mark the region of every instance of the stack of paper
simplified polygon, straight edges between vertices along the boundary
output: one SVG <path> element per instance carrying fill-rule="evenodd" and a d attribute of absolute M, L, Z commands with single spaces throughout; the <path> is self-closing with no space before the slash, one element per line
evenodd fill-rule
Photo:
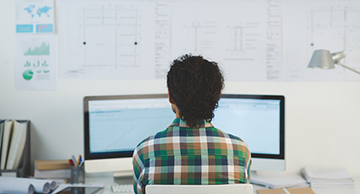
<path fill-rule="evenodd" d="M 36 178 L 55 179 L 69 179 L 71 174 L 70 173 L 70 165 L 67 160 L 35 160 L 34 162 L 35 166 L 34 171 L 34 177 Z"/>
<path fill-rule="evenodd" d="M 253 184 L 257 184 L 265 186 L 269 188 L 281 188 L 285 187 L 289 188 L 304 187 L 309 187 L 309 184 L 299 175 L 294 174 L 290 175 L 276 174 L 261 174 L 259 175 L 257 174 L 251 175 L 251 181 L 249 181 Z"/>
<path fill-rule="evenodd" d="M 311 187 L 354 187 L 354 180 L 353 178 L 346 169 L 336 169 L 328 170 L 320 169 L 312 167 L 305 167 L 302 171 L 303 174 L 307 181 L 310 183 Z"/>

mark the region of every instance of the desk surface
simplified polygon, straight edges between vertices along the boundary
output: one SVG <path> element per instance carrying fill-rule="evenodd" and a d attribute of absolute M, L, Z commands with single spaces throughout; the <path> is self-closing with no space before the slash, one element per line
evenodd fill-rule
<path fill-rule="evenodd" d="M 103 194 L 110 194 L 112 193 L 111 189 L 111 185 L 112 185 L 116 184 L 113 179 L 113 175 L 110 171 L 106 173 L 99 173 L 87 174 L 86 177 L 86 183 L 89 184 L 96 184 L 103 183 L 105 187 Z M 356 178 L 355 179 L 355 187 L 353 188 L 312 188 L 315 193 L 318 194 L 360 194 L 360 177 Z M 253 185 L 254 189 L 254 194 L 256 194 L 258 189 L 265 189 L 265 187 L 257 185 Z"/>

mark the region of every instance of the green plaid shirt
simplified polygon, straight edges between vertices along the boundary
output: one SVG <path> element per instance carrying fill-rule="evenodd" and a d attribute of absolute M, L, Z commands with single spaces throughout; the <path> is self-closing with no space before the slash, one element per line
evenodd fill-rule
<path fill-rule="evenodd" d="M 201 123 L 200 128 L 193 129 L 187 127 L 185 121 L 177 117 L 167 129 L 147 138 L 140 143 L 136 148 L 133 155 L 134 181 L 134 189 L 135 193 L 145 193 L 145 186 L 149 184 L 173 184 L 177 185 L 184 184 L 195 185 L 247 183 L 250 181 L 250 175 L 251 157 L 250 152 L 247 146 L 240 138 L 223 132 L 213 127 L 211 123 L 204 121 Z"/>

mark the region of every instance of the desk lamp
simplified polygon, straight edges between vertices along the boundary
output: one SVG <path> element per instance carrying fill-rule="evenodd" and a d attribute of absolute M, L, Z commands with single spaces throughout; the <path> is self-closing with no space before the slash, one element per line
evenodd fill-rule
<path fill-rule="evenodd" d="M 338 52 L 334 53 L 331 54 L 328 50 L 315 50 L 308 66 L 310 68 L 330 69 L 334 69 L 336 64 L 348 69 L 359 74 L 360 74 L 360 72 L 341 63 L 340 60 L 346 57 L 346 55 L 345 51 Z"/>

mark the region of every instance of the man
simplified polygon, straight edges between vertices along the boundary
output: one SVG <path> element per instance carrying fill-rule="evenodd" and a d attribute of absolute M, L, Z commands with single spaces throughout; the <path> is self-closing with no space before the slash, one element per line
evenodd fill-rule
<path fill-rule="evenodd" d="M 240 138 L 225 133 L 218 129 L 214 128 L 210 122 L 214 116 L 213 110 L 217 107 L 221 92 L 224 86 L 224 79 L 217 64 L 209 61 L 200 56 L 195 56 L 185 55 L 173 62 L 167 76 L 167 81 L 169 100 L 176 115 L 175 120 L 167 129 L 145 139 L 136 148 L 133 155 L 134 181 L 134 189 L 135 193 L 145 193 L 145 186 L 149 184 L 190 184 L 194 185 L 248 183 L 250 179 L 249 172 L 250 174 L 251 157 L 250 152 L 246 144 Z"/>

